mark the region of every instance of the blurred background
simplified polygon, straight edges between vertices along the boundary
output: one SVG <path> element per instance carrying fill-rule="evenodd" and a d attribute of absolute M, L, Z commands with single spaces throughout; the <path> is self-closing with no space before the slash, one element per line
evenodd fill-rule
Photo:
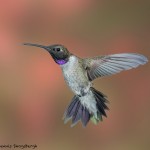
<path fill-rule="evenodd" d="M 149 63 L 141 67 L 109 77 L 98 79 L 94 83 L 95 88 L 99 90 L 108 96 L 110 112 L 107 112 L 108 117 L 106 118 L 96 126 L 90 122 L 85 129 L 79 122 L 74 128 L 70 128 L 70 123 L 64 125 L 62 118 L 65 109 L 74 95 L 65 83 L 59 66 L 55 64 L 49 54 L 41 49 L 32 47 L 26 47 L 22 45 L 23 41 L 48 45 L 58 43 L 65 45 L 71 52 L 81 57 L 89 57 L 108 54 L 128 52 L 133 52 L 140 53 L 150 58 L 150 1 L 146 0 L 121 0 L 108 1 L 100 0 L 28 0 L 0 0 L 0 134 L 0 144 L 37 144 L 39 150 L 94 150 L 98 149 L 105 150 L 150 150 L 150 65 Z"/>

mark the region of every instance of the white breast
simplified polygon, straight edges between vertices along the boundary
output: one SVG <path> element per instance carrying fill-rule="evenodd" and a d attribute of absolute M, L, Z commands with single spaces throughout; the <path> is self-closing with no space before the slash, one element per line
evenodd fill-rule
<path fill-rule="evenodd" d="M 90 83 L 87 77 L 87 76 L 86 72 L 82 66 L 83 65 L 79 62 L 79 58 L 75 56 L 70 56 L 69 60 L 66 64 L 62 65 L 61 66 L 64 76 L 65 79 L 68 85 L 75 94 L 80 95 L 81 95 L 82 90 L 87 90 L 88 92 L 90 85 Z"/>
<path fill-rule="evenodd" d="M 77 57 L 72 55 L 71 57 L 70 55 L 69 61 L 63 65 L 61 65 L 62 69 L 65 70 L 70 70 L 74 65 L 78 63 L 78 58 Z"/>
<path fill-rule="evenodd" d="M 96 102 L 93 93 L 89 90 L 91 86 L 92 86 L 90 81 L 88 79 L 86 72 L 82 66 L 83 65 L 79 62 L 79 58 L 78 58 L 75 56 L 71 56 L 66 64 L 62 65 L 61 66 L 64 76 L 65 79 L 68 85 L 71 89 L 76 95 L 81 95 L 82 92 L 88 93 L 84 96 L 80 97 L 80 100 L 83 106 L 85 106 L 90 112 L 91 113 L 95 115 L 95 117 L 97 117 L 97 113 Z"/>

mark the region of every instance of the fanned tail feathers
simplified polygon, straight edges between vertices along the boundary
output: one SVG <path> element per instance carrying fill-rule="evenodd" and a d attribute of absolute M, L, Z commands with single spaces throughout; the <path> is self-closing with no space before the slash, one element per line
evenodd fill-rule
<path fill-rule="evenodd" d="M 104 94 L 92 87 L 91 88 L 91 89 L 94 95 L 96 102 L 98 111 L 97 112 L 97 117 L 96 117 L 92 115 L 91 117 L 91 121 L 95 124 L 96 124 L 100 121 L 102 121 L 102 116 L 103 116 L 107 117 L 105 110 L 109 110 L 109 109 L 106 104 L 106 103 L 110 102 L 106 99 L 106 96 Z"/>
<path fill-rule="evenodd" d="M 100 121 L 102 121 L 102 116 L 105 116 L 106 118 L 106 114 L 105 110 L 109 110 L 109 109 L 106 104 L 108 101 L 106 100 L 106 96 L 92 87 L 91 86 L 91 90 L 94 95 L 95 101 L 96 99 L 97 112 L 97 116 L 93 115 L 95 114 L 90 113 L 90 112 L 86 107 L 82 105 L 80 101 L 80 97 L 76 95 L 73 98 L 64 115 L 64 122 L 67 123 L 71 118 L 72 120 L 72 124 L 71 126 L 75 126 L 80 119 L 84 127 L 86 126 L 90 119 L 91 119 L 91 121 L 95 124 L 96 124 Z"/>
<path fill-rule="evenodd" d="M 67 123 L 72 117 L 72 125 L 70 126 L 74 126 L 80 119 L 82 122 L 83 126 L 87 126 L 86 125 L 88 122 L 90 118 L 90 115 L 86 107 L 83 106 L 80 101 L 78 96 L 75 95 L 72 100 L 72 101 L 68 107 L 64 115 L 64 122 Z"/>

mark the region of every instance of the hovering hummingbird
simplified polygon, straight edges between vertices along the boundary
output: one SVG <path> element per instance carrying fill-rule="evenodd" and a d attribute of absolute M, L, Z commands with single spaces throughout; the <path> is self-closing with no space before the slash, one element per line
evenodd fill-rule
<path fill-rule="evenodd" d="M 124 70 L 127 70 L 138 67 L 139 65 L 143 65 L 148 62 L 148 59 L 144 56 L 140 54 L 134 53 L 125 53 L 108 55 L 93 57 L 95 58 L 84 58 L 84 59 L 77 56 L 76 56 L 70 52 L 68 50 L 65 46 L 58 44 L 47 46 L 45 46 L 37 44 L 28 43 L 24 43 L 24 45 L 30 46 L 34 46 L 42 48 L 49 52 L 52 57 L 57 64 L 61 67 L 64 77 L 68 85 L 75 95 L 72 99 L 71 103 L 70 104 L 67 108 L 64 114 L 64 121 L 65 123 L 72 119 L 72 125 L 70 126 L 74 126 L 80 119 L 84 127 L 85 126 L 86 126 L 90 119 L 92 122 L 96 124 L 100 121 L 102 121 L 102 116 L 108 117 L 106 115 L 106 114 L 105 110 L 109 110 L 108 106 L 106 105 L 108 101 L 105 95 L 94 88 L 93 89 L 92 82 L 93 80 L 99 77 L 107 76 L 115 74 L 120 72 Z"/>

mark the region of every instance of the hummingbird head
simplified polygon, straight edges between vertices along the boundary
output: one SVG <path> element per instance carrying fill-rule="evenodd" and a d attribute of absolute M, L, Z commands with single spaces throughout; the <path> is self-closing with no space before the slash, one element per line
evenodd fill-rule
<path fill-rule="evenodd" d="M 37 44 L 28 43 L 24 43 L 23 45 L 32 46 L 34 46 L 42 48 L 49 52 L 52 57 L 57 64 L 62 65 L 68 62 L 69 58 L 70 54 L 71 55 L 70 53 L 63 45 L 57 44 L 46 46 L 41 45 Z"/>

